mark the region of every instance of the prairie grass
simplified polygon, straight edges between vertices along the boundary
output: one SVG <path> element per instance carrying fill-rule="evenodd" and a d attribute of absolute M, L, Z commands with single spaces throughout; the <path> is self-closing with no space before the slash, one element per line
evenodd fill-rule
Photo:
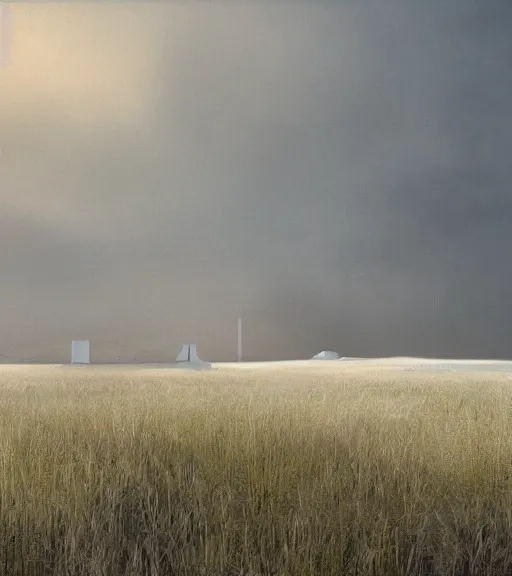
<path fill-rule="evenodd" d="M 512 380 L 504 375 L 410 373 L 343 366 L 336 368 L 235 370 L 219 369 L 203 372 L 46 367 L 0 367 L 0 575 L 166 576 L 347 575 L 512 575 Z"/>

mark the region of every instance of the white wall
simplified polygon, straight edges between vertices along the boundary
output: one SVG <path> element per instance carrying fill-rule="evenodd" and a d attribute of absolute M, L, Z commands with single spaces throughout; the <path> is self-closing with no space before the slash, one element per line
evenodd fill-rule
<path fill-rule="evenodd" d="M 72 340 L 71 362 L 77 364 L 90 364 L 90 345 L 88 340 Z"/>

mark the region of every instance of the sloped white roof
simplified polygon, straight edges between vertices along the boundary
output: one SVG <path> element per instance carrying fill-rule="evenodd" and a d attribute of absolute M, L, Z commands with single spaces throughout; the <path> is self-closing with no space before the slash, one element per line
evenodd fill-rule
<path fill-rule="evenodd" d="M 211 364 L 202 360 L 198 357 L 197 350 L 197 346 L 194 344 L 184 344 L 181 349 L 176 359 L 178 366 L 183 367 L 189 368 L 200 369 L 210 368 Z"/>
<path fill-rule="evenodd" d="M 313 358 L 311 359 L 318 360 L 336 360 L 340 359 L 339 354 L 333 351 L 323 351 L 313 356 Z"/>

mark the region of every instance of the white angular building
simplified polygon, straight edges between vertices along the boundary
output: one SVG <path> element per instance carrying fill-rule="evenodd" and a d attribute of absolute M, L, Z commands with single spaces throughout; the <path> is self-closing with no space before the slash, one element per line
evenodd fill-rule
<path fill-rule="evenodd" d="M 182 368 L 201 369 L 206 369 L 211 368 L 211 363 L 203 361 L 198 357 L 197 350 L 197 346 L 194 344 L 184 344 L 181 349 L 176 359 L 177 366 Z"/>
<path fill-rule="evenodd" d="M 73 340 L 71 350 L 71 364 L 90 364 L 90 345 L 88 340 Z"/>

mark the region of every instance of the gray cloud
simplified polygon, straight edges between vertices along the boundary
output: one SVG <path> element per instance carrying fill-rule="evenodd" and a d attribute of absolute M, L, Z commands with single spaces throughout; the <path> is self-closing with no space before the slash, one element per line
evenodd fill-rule
<path fill-rule="evenodd" d="M 0 350 L 6 359 L 66 359 L 72 336 L 90 337 L 97 359 L 163 359 L 187 339 L 196 341 L 205 357 L 217 359 L 234 357 L 237 313 L 246 315 L 246 352 L 254 357 L 276 358 L 309 356 L 326 347 L 347 355 L 413 354 L 451 356 L 509 356 L 507 250 L 512 238 L 512 166 L 507 157 L 512 143 L 511 89 L 512 9 L 504 2 L 401 3 L 373 1 L 330 5 L 133 5 L 101 7 L 44 7 L 16 7 L 18 43 L 10 68 L 2 73 L 11 86 L 0 98 L 1 187 L 0 192 L 0 268 L 2 272 Z M 58 38 L 64 21 L 73 29 L 39 56 L 27 38 Z"/>

